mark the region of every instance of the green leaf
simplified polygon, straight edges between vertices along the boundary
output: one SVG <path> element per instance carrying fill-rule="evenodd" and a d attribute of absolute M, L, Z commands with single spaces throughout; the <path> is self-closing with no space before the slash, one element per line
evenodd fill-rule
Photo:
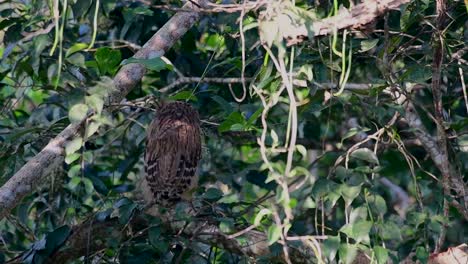
<path fill-rule="evenodd" d="M 111 214 L 113 210 L 114 209 L 109 208 L 103 211 L 99 211 L 101 212 L 96 213 L 96 220 L 100 222 L 102 222 L 106 220 Z"/>
<path fill-rule="evenodd" d="M 83 143 L 83 139 L 81 137 L 77 137 L 72 140 L 68 142 L 67 143 L 65 147 L 65 151 L 67 156 L 74 153 L 81 148 L 81 147 Z"/>
<path fill-rule="evenodd" d="M 223 98 L 217 95 L 213 95 L 212 97 L 211 95 L 211 99 L 217 103 L 218 103 L 220 107 L 225 111 L 223 112 L 229 113 L 233 112 L 233 108 L 229 102 L 228 102 Z"/>
<path fill-rule="evenodd" d="M 159 57 L 154 57 L 156 58 L 148 59 L 144 59 L 130 58 L 125 60 L 120 64 L 124 65 L 132 63 L 137 63 L 142 64 L 146 68 L 150 70 L 158 72 L 165 69 L 172 70 L 173 66 L 169 64 L 167 64 L 164 60 Z"/>
<path fill-rule="evenodd" d="M 273 142 L 272 141 L 272 146 L 273 148 L 278 146 L 279 144 L 279 138 L 277 134 L 274 129 L 271 129 L 270 134 L 271 138 Z"/>
<path fill-rule="evenodd" d="M 264 216 L 269 215 L 271 214 L 271 210 L 267 209 L 268 208 L 264 208 L 262 209 L 258 212 L 258 213 L 255 218 L 254 223 L 255 226 L 259 226 Z"/>
<path fill-rule="evenodd" d="M 369 233 L 372 226 L 372 222 L 368 221 L 361 220 L 354 223 L 350 223 L 344 226 L 339 230 L 344 233 L 349 237 L 354 239 L 357 243 L 364 242 L 369 242 Z"/>
<path fill-rule="evenodd" d="M 351 208 L 351 211 L 349 215 L 349 221 L 350 223 L 354 223 L 361 220 L 366 220 L 367 218 L 367 214 L 368 212 L 367 207 L 363 206 L 358 206 L 360 207 Z"/>
<path fill-rule="evenodd" d="M 88 138 L 94 134 L 95 133 L 96 133 L 99 128 L 101 124 L 101 122 L 97 120 L 94 120 L 87 124 L 86 129 L 86 133 L 85 131 L 86 138 Z"/>
<path fill-rule="evenodd" d="M 77 53 L 70 56 L 71 57 L 66 58 L 66 61 L 70 63 L 79 67 L 85 68 L 86 66 L 85 58 L 83 54 Z M 81 73 L 77 69 L 75 74 Z"/>
<path fill-rule="evenodd" d="M 64 225 L 47 234 L 46 239 L 46 249 L 45 249 L 49 254 L 53 252 L 56 248 L 63 244 L 67 239 L 71 231 L 71 228 L 65 225 Z"/>
<path fill-rule="evenodd" d="M 367 198 L 367 200 L 372 211 L 377 213 L 380 215 L 384 215 L 387 211 L 387 206 L 385 201 L 383 197 L 379 195 L 369 195 Z"/>
<path fill-rule="evenodd" d="M 67 164 L 71 164 L 72 163 L 81 157 L 81 154 L 79 153 L 71 153 L 73 154 L 66 155 L 65 159 L 65 163 Z"/>
<path fill-rule="evenodd" d="M 95 94 L 94 95 L 88 96 L 85 97 L 85 101 L 87 105 L 91 107 L 97 114 L 101 114 L 104 104 L 104 102 L 102 98 L 99 95 Z"/>
<path fill-rule="evenodd" d="M 76 165 L 72 165 L 69 169 L 67 173 L 68 177 L 71 178 L 72 178 L 81 174 L 81 166 L 78 164 L 74 164 Z"/>
<path fill-rule="evenodd" d="M 82 181 L 85 187 L 85 190 L 87 194 L 93 194 L 94 192 L 94 186 L 92 181 L 88 178 L 83 178 Z"/>
<path fill-rule="evenodd" d="M 167 241 L 163 239 L 159 239 L 158 241 L 154 241 L 152 245 L 160 255 L 167 253 L 169 251 L 169 247 L 170 245 Z M 134 262 L 135 263 L 141 263 L 141 259 L 137 259 L 139 260 Z M 151 263 L 149 260 L 148 262 L 144 262 L 147 263 Z"/>
<path fill-rule="evenodd" d="M 421 261 L 421 263 L 427 263 L 427 262 L 429 258 L 429 254 L 424 247 L 420 246 L 416 248 L 416 256 L 419 261 Z"/>
<path fill-rule="evenodd" d="M 82 121 L 87 115 L 89 108 L 86 104 L 77 104 L 73 106 L 72 106 L 69 111 L 69 119 L 71 123 L 78 123 Z"/>
<path fill-rule="evenodd" d="M 302 156 L 304 161 L 307 157 L 307 149 L 302 145 L 296 145 L 296 149 Z"/>
<path fill-rule="evenodd" d="M 365 40 L 361 41 L 360 45 L 361 47 L 359 51 L 360 52 L 365 52 L 370 50 L 376 46 L 379 40 L 380 39 L 368 39 L 370 40 Z"/>
<path fill-rule="evenodd" d="M 157 247 L 159 244 L 161 233 L 161 228 L 158 226 L 152 226 L 148 231 L 148 237 L 151 244 L 152 245 L 155 247 Z"/>
<path fill-rule="evenodd" d="M 378 164 L 379 164 L 379 161 L 375 153 L 371 150 L 367 148 L 361 148 L 356 150 L 351 153 L 351 157 L 352 157 L 369 162 L 369 163 Z"/>
<path fill-rule="evenodd" d="M 354 127 L 352 128 L 346 132 L 346 133 L 343 137 L 341 141 L 342 144 L 343 142 L 343 141 L 349 138 L 354 136 L 355 135 L 361 131 L 358 128 Z"/>
<path fill-rule="evenodd" d="M 134 203 L 131 200 L 126 197 L 124 197 L 115 202 L 115 204 L 113 206 L 114 209 L 117 209 L 121 207 L 121 206 L 128 205 Z"/>
<path fill-rule="evenodd" d="M 259 118 L 263 111 L 263 108 L 260 108 L 258 109 L 251 115 L 247 121 L 247 124 L 250 125 L 254 124 L 255 121 Z"/>
<path fill-rule="evenodd" d="M 203 196 L 204 199 L 212 201 L 216 201 L 222 198 L 224 194 L 223 193 L 223 192 L 218 189 L 214 188 L 211 188 L 207 189 Z"/>
<path fill-rule="evenodd" d="M 301 66 L 297 74 L 298 74 L 298 79 L 306 80 L 311 81 L 313 80 L 313 66 L 310 64 L 306 64 Z"/>
<path fill-rule="evenodd" d="M 356 245 L 350 244 L 341 244 L 339 250 L 340 263 L 349 264 L 353 263 L 353 262 L 356 257 L 358 253 L 358 249 Z"/>
<path fill-rule="evenodd" d="M 241 113 L 239 112 L 234 112 L 230 114 L 225 121 L 224 121 L 219 125 L 218 130 L 221 134 L 223 132 L 230 131 L 231 130 L 233 125 L 238 124 L 242 126 L 242 128 L 245 123 L 245 120 Z M 240 128 L 238 125 L 237 128 Z"/>
<path fill-rule="evenodd" d="M 315 199 L 316 200 L 320 199 L 330 193 L 332 189 L 338 189 L 335 183 L 327 179 L 319 178 L 314 184 L 312 191 L 312 195 Z"/>
<path fill-rule="evenodd" d="M 194 95 L 192 91 L 182 91 L 170 97 L 169 98 L 169 99 L 176 100 L 188 100 L 196 102 L 197 101 L 197 97 Z"/>
<path fill-rule="evenodd" d="M 428 218 L 426 213 L 422 213 L 413 211 L 411 212 L 409 212 L 407 218 L 408 219 L 408 223 L 415 226 L 415 228 L 424 223 Z"/>
<path fill-rule="evenodd" d="M 76 43 L 66 51 L 65 57 L 68 57 L 74 53 L 82 50 L 88 47 L 88 44 L 84 43 Z"/>
<path fill-rule="evenodd" d="M 202 44 L 206 44 L 203 46 L 205 50 L 219 52 L 224 50 L 226 47 L 225 41 L 225 37 L 222 35 L 215 33 L 217 34 L 205 34 L 204 43 Z"/>
<path fill-rule="evenodd" d="M 307 209 L 311 209 L 316 208 L 316 203 L 311 197 L 307 197 L 304 201 L 303 207 Z"/>
<path fill-rule="evenodd" d="M 233 218 L 223 218 L 219 219 L 220 223 L 219 222 L 219 227 L 221 231 L 221 232 L 226 233 L 232 233 L 235 229 L 235 222 Z"/>
<path fill-rule="evenodd" d="M 246 127 L 242 124 L 233 124 L 230 129 L 232 131 L 243 131 L 245 128 Z"/>
<path fill-rule="evenodd" d="M 129 222 L 131 215 L 132 217 L 133 212 L 137 206 L 138 205 L 132 202 L 131 203 L 124 205 L 120 206 L 119 209 L 119 223 L 121 224 L 125 224 Z"/>
<path fill-rule="evenodd" d="M 388 251 L 387 249 L 380 246 L 375 246 L 374 248 L 374 252 L 377 259 L 378 264 L 383 264 L 387 263 L 388 255 Z"/>
<path fill-rule="evenodd" d="M 76 190 L 77 186 L 81 183 L 81 177 L 78 176 L 74 176 L 70 181 L 68 184 L 68 186 L 72 191 Z"/>
<path fill-rule="evenodd" d="M 119 50 L 114 50 L 108 47 L 101 47 L 103 48 L 98 48 L 94 56 L 98 67 L 101 74 L 104 75 L 108 73 L 113 74 L 117 69 L 121 60 L 121 54 Z"/>
<path fill-rule="evenodd" d="M 400 228 L 397 224 L 390 220 L 389 220 L 384 223 L 380 225 L 379 226 L 381 238 L 385 240 L 400 240 L 401 238 L 401 233 Z"/>
<path fill-rule="evenodd" d="M 107 195 L 109 191 L 109 190 L 106 185 L 101 179 L 101 177 L 97 177 L 92 175 L 87 175 L 87 177 L 91 180 L 95 190 L 100 193 L 104 195 Z"/>
<path fill-rule="evenodd" d="M 282 230 L 280 226 L 273 224 L 268 229 L 268 244 L 271 245 L 278 241 L 281 236 L 281 234 Z"/>
<path fill-rule="evenodd" d="M 12 18 L 4 19 L 1 21 L 0 22 L 0 30 L 2 30 L 12 25 L 14 25 L 18 23 L 21 23 L 22 19 L 18 18 L 10 17 Z"/>
<path fill-rule="evenodd" d="M 429 67 L 423 67 L 420 65 L 415 65 L 413 66 L 408 68 L 408 70 L 402 75 L 401 79 L 406 80 L 404 81 L 409 81 L 417 83 L 424 83 L 432 77 L 432 69 Z"/>
<path fill-rule="evenodd" d="M 351 205 L 351 204 L 353 201 L 359 194 L 361 190 L 361 186 L 360 185 L 356 186 L 350 186 L 346 184 L 341 184 L 339 188 L 342 196 L 345 201 L 346 205 L 347 206 Z"/>
<path fill-rule="evenodd" d="M 323 243 L 323 249 L 325 257 L 327 257 L 328 261 L 328 263 L 332 263 L 336 256 L 336 254 L 340 246 L 340 237 L 338 236 L 328 236 L 328 237 Z"/>

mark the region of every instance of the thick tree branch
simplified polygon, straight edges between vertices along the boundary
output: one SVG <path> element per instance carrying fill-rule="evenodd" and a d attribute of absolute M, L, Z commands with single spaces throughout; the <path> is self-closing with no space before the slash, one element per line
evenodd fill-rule
<path fill-rule="evenodd" d="M 342 8 L 337 15 L 314 22 L 312 26 L 312 29 L 314 36 L 321 36 L 330 34 L 336 29 L 344 29 L 346 28 L 357 29 L 372 22 L 378 17 L 390 10 L 397 9 L 402 5 L 410 2 L 410 0 L 367 0 L 362 3 L 355 6 L 349 10 Z M 289 40 L 288 45 L 296 44 L 307 38 L 308 34 L 308 29 L 306 25 L 302 25 L 290 31 L 284 33 L 284 38 Z"/>
<path fill-rule="evenodd" d="M 82 127 L 84 119 L 82 122 L 70 125 L 66 128 L 55 138 L 38 154 L 28 162 L 0 188 L 0 220 L 4 217 L 20 202 L 23 197 L 32 192 L 45 177 L 55 166 L 60 165 L 64 154 L 64 148 L 67 142 L 73 138 Z M 196 12 L 181 12 L 176 14 L 133 56 L 136 58 L 149 58 L 160 57 L 196 23 L 200 17 L 200 13 Z M 145 73 L 145 69 L 143 65 L 139 64 L 128 64 L 123 66 L 114 78 L 113 83 L 114 86 L 106 101 L 108 104 L 118 102 L 124 98 L 128 93 L 142 78 Z M 189 2 L 183 7 L 196 9 L 198 7 Z"/>

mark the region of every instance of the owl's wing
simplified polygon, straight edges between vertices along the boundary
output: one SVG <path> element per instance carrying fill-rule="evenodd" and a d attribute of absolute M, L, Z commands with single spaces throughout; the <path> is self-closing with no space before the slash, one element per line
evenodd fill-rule
<path fill-rule="evenodd" d="M 150 124 L 148 131 L 147 144 L 145 155 L 145 162 L 146 180 L 156 198 L 160 197 L 163 199 L 169 199 L 172 192 L 172 187 L 174 187 L 174 182 L 180 158 L 177 149 L 177 136 L 174 130 L 175 128 L 168 127 L 163 130 L 159 130 L 156 125 L 156 121 Z"/>
<path fill-rule="evenodd" d="M 199 129 L 191 126 L 176 124 L 166 126 L 161 128 L 156 126 L 157 123 L 152 123 L 149 128 L 148 133 L 147 146 L 145 156 L 145 160 L 146 178 L 156 200 L 162 202 L 166 201 L 173 202 L 180 200 L 181 196 L 193 185 L 197 167 L 201 152 L 201 143 Z"/>
<path fill-rule="evenodd" d="M 196 172 L 201 155 L 201 140 L 199 128 L 195 126 L 189 126 L 184 128 L 186 129 L 185 133 L 184 140 L 183 140 L 187 147 L 183 148 L 183 151 L 181 151 L 179 159 L 179 165 L 177 171 L 177 177 L 181 179 L 180 182 L 181 188 L 186 190 L 195 186 L 196 184 Z"/>

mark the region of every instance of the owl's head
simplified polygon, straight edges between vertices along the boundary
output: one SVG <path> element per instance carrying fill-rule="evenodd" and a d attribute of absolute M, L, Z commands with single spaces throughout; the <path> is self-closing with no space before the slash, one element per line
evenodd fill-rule
<path fill-rule="evenodd" d="M 157 112 L 157 116 L 159 120 L 174 120 L 172 121 L 178 120 L 194 124 L 200 124 L 199 116 L 198 112 L 188 103 L 177 101 L 173 102 L 165 102 L 160 105 Z"/>

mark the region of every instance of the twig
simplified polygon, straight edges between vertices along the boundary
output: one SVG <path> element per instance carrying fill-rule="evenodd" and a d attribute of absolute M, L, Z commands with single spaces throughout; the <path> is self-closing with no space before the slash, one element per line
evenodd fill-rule
<path fill-rule="evenodd" d="M 461 81 L 463 94 L 465 103 L 465 107 L 468 114 L 468 99 L 466 86 L 464 78 L 464 74 L 462 69 L 461 67 L 461 63 L 462 62 L 458 61 L 458 70 L 460 75 L 460 79 Z"/>
<path fill-rule="evenodd" d="M 19 41 L 21 42 L 25 42 L 30 40 L 40 35 L 47 34 L 53 29 L 55 25 L 54 23 L 50 23 L 46 28 L 35 31 L 34 32 L 26 33 L 23 34 L 24 37 Z"/>
<path fill-rule="evenodd" d="M 244 4 L 219 4 L 209 3 L 202 8 L 198 8 L 197 12 L 204 13 L 234 13 L 246 11 L 255 10 L 267 4 L 269 2 L 264 0 L 258 1 L 248 1 Z M 160 9 L 172 11 L 183 12 L 192 12 L 194 11 L 186 8 L 173 6 L 169 5 L 152 5 L 149 1 L 139 0 L 139 1 L 151 6 L 156 9 Z"/>
<path fill-rule="evenodd" d="M 181 77 L 174 82 L 158 90 L 162 93 L 165 93 L 180 85 L 190 83 L 218 83 L 225 84 L 242 83 L 242 78 L 216 78 L 204 77 L 206 78 L 198 77 Z M 250 81 L 253 79 L 251 78 L 245 78 L 246 81 Z"/>

